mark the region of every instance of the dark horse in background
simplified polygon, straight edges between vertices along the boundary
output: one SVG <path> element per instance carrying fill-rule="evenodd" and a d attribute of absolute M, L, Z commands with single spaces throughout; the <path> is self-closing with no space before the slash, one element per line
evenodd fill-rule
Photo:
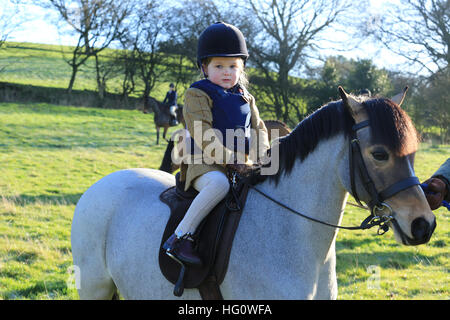
<path fill-rule="evenodd" d="M 175 126 L 181 123 L 184 128 L 185 124 L 183 113 L 183 107 L 179 105 L 176 111 L 177 118 L 178 124 L 175 125 L 171 123 L 171 116 L 169 112 L 169 107 L 166 106 L 152 97 L 149 97 L 148 104 L 154 113 L 154 121 L 156 128 L 157 139 L 156 142 L 157 146 L 159 144 L 160 128 L 164 128 L 163 134 L 163 138 L 166 139 L 166 135 L 169 127 Z"/>
<path fill-rule="evenodd" d="M 165 152 L 163 158 L 161 165 L 159 169 L 160 170 L 170 173 L 172 173 L 178 169 L 180 165 L 172 163 L 172 156 L 171 158 L 172 151 L 175 145 L 175 141 L 169 138 L 167 147 Z M 271 130 L 276 129 L 280 130 L 278 136 L 281 137 L 288 135 L 292 131 L 284 122 L 277 120 L 264 120 L 264 122 L 268 131 L 268 138 L 270 142 L 272 139 L 271 134 Z"/>

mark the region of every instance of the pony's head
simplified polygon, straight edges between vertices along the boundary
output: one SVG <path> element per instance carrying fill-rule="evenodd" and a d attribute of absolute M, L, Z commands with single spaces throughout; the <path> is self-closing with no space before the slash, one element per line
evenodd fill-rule
<path fill-rule="evenodd" d="M 374 210 L 380 210 L 380 215 L 388 215 L 394 217 L 389 223 L 394 229 L 396 240 L 406 245 L 416 245 L 428 242 L 436 226 L 435 217 L 431 210 L 423 192 L 414 177 L 414 157 L 418 147 L 418 136 L 410 118 L 400 107 L 406 94 L 407 88 L 401 93 L 390 99 L 381 98 L 354 97 L 346 93 L 343 88 L 339 86 L 339 90 L 344 106 L 355 122 L 353 141 L 358 143 L 363 163 L 376 191 L 380 197 L 379 201 L 386 205 L 380 206 Z M 355 190 L 353 195 L 368 203 L 375 201 L 360 170 L 355 170 Z"/>

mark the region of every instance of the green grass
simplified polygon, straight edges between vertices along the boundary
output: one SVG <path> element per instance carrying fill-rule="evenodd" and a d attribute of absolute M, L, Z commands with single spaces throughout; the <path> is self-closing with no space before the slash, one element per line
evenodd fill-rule
<path fill-rule="evenodd" d="M 141 167 L 158 168 L 166 143 L 157 146 L 152 115 L 145 115 L 138 111 L 83 108 L 42 104 L 26 104 L 0 103 L 0 159 L 1 163 L 0 192 L 0 299 L 78 299 L 76 291 L 71 285 L 71 265 L 70 230 L 73 213 L 77 200 L 88 187 L 107 174 L 124 168 Z M 447 245 L 449 237 L 448 211 L 440 209 L 435 212 L 437 217 L 437 228 L 429 244 L 417 247 L 405 247 L 397 244 L 393 238 L 392 231 L 383 236 L 376 236 L 374 231 L 340 231 L 337 240 L 337 267 L 340 299 L 449 299 L 449 259 Z M 430 176 L 447 157 L 450 152 L 450 146 L 431 147 L 424 144 L 416 156 L 416 173 L 422 181 Z M 366 213 L 348 206 L 343 225 L 358 225 Z M 380 280 L 374 288 L 369 287 L 371 277 L 370 266 L 377 266 Z"/>
<path fill-rule="evenodd" d="M 135 167 L 158 168 L 166 145 L 155 146 L 156 138 L 152 115 L 145 115 L 137 111 L 82 108 L 44 104 L 26 104 L 0 103 L 0 158 L 1 164 L 0 189 L 0 299 L 77 299 L 76 291 L 71 287 L 71 271 L 70 227 L 75 205 L 82 193 L 97 180 L 110 173 L 121 169 Z M 429 244 L 417 247 L 405 247 L 396 243 L 391 230 L 383 236 L 376 236 L 376 230 L 362 231 L 339 231 L 337 239 L 337 268 L 340 299 L 449 299 L 449 255 L 447 247 L 449 236 L 449 212 L 442 208 L 435 212 L 437 219 L 437 228 Z M 27 43 L 7 43 L 0 50 L 0 68 L 6 67 L 0 74 L 0 81 L 48 87 L 66 88 L 72 71 L 62 57 L 70 57 L 70 47 Z M 450 154 L 450 145 L 432 146 L 424 144 L 416 155 L 416 173 L 422 181 L 429 177 Z M 74 86 L 75 90 L 96 90 L 94 65 L 92 60 L 80 69 Z M 366 212 L 347 206 L 342 225 L 357 225 L 365 218 Z M 163 100 L 169 81 L 160 78 L 151 95 L 159 100 Z M 114 79 L 108 83 L 108 91 L 119 92 L 120 81 Z M 102 60 L 113 52 L 109 49 L 102 52 Z"/>
<path fill-rule="evenodd" d="M 14 83 L 46 87 L 67 88 L 71 75 L 71 68 L 65 60 L 70 60 L 72 47 L 66 46 L 26 43 L 6 42 L 0 50 L 0 69 L 5 68 L 0 74 L 0 81 Z M 77 74 L 73 89 L 76 90 L 88 90 L 97 91 L 95 64 L 94 59 L 87 59 L 85 65 L 81 66 Z M 164 99 L 165 95 L 169 88 L 170 79 L 159 79 L 152 91 L 151 96 L 161 101 Z M 107 81 L 107 90 L 111 93 L 121 93 L 121 79 L 117 77 Z M 100 54 L 100 59 L 102 60 L 110 58 L 116 49 L 105 49 Z M 143 88 L 143 84 L 138 78 L 136 82 L 137 91 L 130 96 L 139 97 Z M 180 87 L 178 90 L 179 98 L 183 94 L 184 88 Z M 183 103 L 180 99 L 178 103 Z"/>
<path fill-rule="evenodd" d="M 0 161 L 2 165 L 0 184 L 0 299 L 72 299 L 77 297 L 76 291 L 67 289 L 66 281 L 70 278 L 67 271 L 72 265 L 70 247 L 70 227 L 75 205 L 82 193 L 91 185 L 103 176 L 120 169 L 135 167 L 147 167 L 158 168 L 165 148 L 165 144 L 155 145 L 156 139 L 153 116 L 136 111 L 110 110 L 68 107 L 43 104 L 33 104 L 21 105 L 10 103 L 0 103 Z"/>
<path fill-rule="evenodd" d="M 337 251 L 337 272 L 339 287 L 339 299 L 450 299 L 450 279 L 449 275 L 450 265 L 448 246 L 450 231 L 450 212 L 442 207 L 434 212 L 437 223 L 437 227 L 429 243 L 425 245 L 409 247 L 398 244 L 394 239 L 392 230 L 381 236 L 376 236 L 376 228 L 364 231 L 357 231 L 339 230 L 336 247 Z M 415 171 L 420 180 L 423 181 L 430 177 L 450 155 L 450 145 L 432 146 L 423 143 L 415 157 Z M 342 225 L 358 225 L 365 217 L 367 213 L 361 210 L 347 205 Z M 375 283 L 373 279 L 379 279 Z"/>

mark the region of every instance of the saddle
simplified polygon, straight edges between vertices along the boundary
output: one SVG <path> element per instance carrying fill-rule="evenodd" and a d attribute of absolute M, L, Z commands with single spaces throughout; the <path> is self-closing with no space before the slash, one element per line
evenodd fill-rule
<path fill-rule="evenodd" d="M 198 192 L 192 187 L 184 192 L 184 182 L 179 181 L 179 172 L 176 176 L 176 185 L 165 190 L 160 196 L 160 200 L 168 205 L 171 210 L 171 214 L 162 237 L 159 254 L 159 265 L 162 273 L 168 281 L 175 284 L 174 295 L 181 296 L 185 288 L 198 288 L 203 300 L 216 300 L 223 299 L 219 287 L 225 276 L 227 269 L 233 241 L 239 222 L 248 191 L 249 185 L 243 181 L 231 185 L 229 194 L 210 212 L 197 229 L 193 236 L 200 257 L 203 263 L 202 267 L 188 266 L 182 266 L 166 254 L 162 246 L 167 239 L 173 234 Z"/>

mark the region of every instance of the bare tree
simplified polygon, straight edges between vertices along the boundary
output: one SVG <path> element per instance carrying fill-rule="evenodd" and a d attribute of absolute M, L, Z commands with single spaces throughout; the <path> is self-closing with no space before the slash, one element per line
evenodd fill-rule
<path fill-rule="evenodd" d="M 166 30 L 169 38 L 161 44 L 161 50 L 176 57 L 177 61 L 174 60 L 168 67 L 169 74 L 176 87 L 180 84 L 189 86 L 192 82 L 199 74 L 197 66 L 197 44 L 198 38 L 202 31 L 215 22 L 222 20 L 222 16 L 219 9 L 224 5 L 217 5 L 215 1 L 207 0 L 199 0 L 195 1 L 189 0 L 182 0 L 179 7 L 173 8 L 168 12 L 168 22 Z"/>
<path fill-rule="evenodd" d="M 130 66 L 136 68 L 136 75 L 142 82 L 144 86 L 142 94 L 144 102 L 144 110 L 150 109 L 149 100 L 150 94 L 155 85 L 157 80 L 167 71 L 164 67 L 167 57 L 160 52 L 160 45 L 165 35 L 165 28 L 167 24 L 167 16 L 159 0 L 149 0 L 139 3 L 135 8 L 127 34 L 121 40 L 124 47 L 131 51 L 128 55 L 126 62 L 130 63 L 130 58 L 135 60 Z"/>
<path fill-rule="evenodd" d="M 449 65 L 450 59 L 450 54 L 449 50 L 450 42 L 450 1 L 446 0 L 401 0 L 400 4 L 390 6 L 386 10 L 379 14 L 372 14 L 369 19 L 360 29 L 367 35 L 373 36 L 378 40 L 387 48 L 393 52 L 405 58 L 410 62 L 419 67 L 420 71 L 425 71 L 432 73 L 443 70 Z"/>
<path fill-rule="evenodd" d="M 438 128 L 442 141 L 446 140 L 449 128 L 449 99 L 448 88 L 450 81 L 449 65 L 450 59 L 450 0 L 401 0 L 399 4 L 393 4 L 378 14 L 372 14 L 361 28 L 366 36 L 372 36 L 395 54 L 405 58 L 407 62 L 403 65 L 405 74 L 411 74 L 416 80 L 417 89 L 412 96 L 413 107 L 412 112 L 415 123 L 423 129 L 434 126 Z"/>
<path fill-rule="evenodd" d="M 117 66 L 121 72 L 122 76 L 121 90 L 121 94 L 125 104 L 128 104 L 128 99 L 129 95 L 135 91 L 136 87 L 136 83 L 137 75 L 136 77 L 137 69 L 137 64 L 136 51 L 130 50 L 126 41 L 127 40 L 122 39 L 121 41 L 123 50 L 117 50 L 112 58 L 111 62 Z"/>
<path fill-rule="evenodd" d="M 16 28 L 20 25 L 20 21 L 16 20 L 17 16 L 19 12 L 17 5 L 17 1 L 11 0 L 7 0 L 0 5 L 0 48 L 4 43 L 8 37 L 14 30 Z"/>
<path fill-rule="evenodd" d="M 103 51 L 103 54 L 97 54 L 94 56 L 95 60 L 95 70 L 97 83 L 98 103 L 98 107 L 104 107 L 106 92 L 107 94 L 107 83 L 116 78 L 120 78 L 124 73 L 123 63 L 118 63 L 124 54 L 121 50 L 107 51 Z"/>
<path fill-rule="evenodd" d="M 248 46 L 251 53 L 251 60 L 262 73 L 266 87 L 266 93 L 275 109 L 276 117 L 290 123 L 290 115 L 293 111 L 299 119 L 303 118 L 304 112 L 298 98 L 298 86 L 290 77 L 294 71 L 298 73 L 302 66 L 308 63 L 311 52 L 317 45 L 316 41 L 323 33 L 328 28 L 336 23 L 338 18 L 349 6 L 348 1 L 336 0 L 263 0 L 259 1 L 251 0 L 249 4 L 249 14 L 256 18 L 241 27 L 248 40 Z"/>
<path fill-rule="evenodd" d="M 20 2 L 19 0 L 7 0 L 0 4 L 0 48 L 2 47 L 12 32 L 16 30 L 23 22 L 23 17 L 20 13 L 18 6 Z M 4 71 L 7 65 L 0 64 L 0 72 Z"/>
<path fill-rule="evenodd" d="M 448 143 L 450 128 L 450 90 L 450 68 L 445 69 L 435 73 L 425 81 L 420 84 L 416 93 L 413 98 L 416 105 L 415 115 L 420 125 L 426 128 L 434 127 L 438 129 L 439 135 L 442 143 Z"/>
<path fill-rule="evenodd" d="M 72 53 L 72 57 L 66 61 L 72 67 L 72 73 L 67 91 L 71 92 L 75 81 L 76 75 L 79 69 L 90 57 L 94 57 L 111 44 L 117 38 L 121 31 L 121 27 L 124 20 L 127 16 L 131 5 L 131 1 L 101 0 L 50 0 L 48 4 L 43 3 L 42 6 L 52 7 L 57 10 L 61 18 L 71 26 L 73 30 L 78 36 L 78 41 Z M 97 72 L 97 81 L 99 86 L 99 90 L 102 90 L 100 76 Z"/>

